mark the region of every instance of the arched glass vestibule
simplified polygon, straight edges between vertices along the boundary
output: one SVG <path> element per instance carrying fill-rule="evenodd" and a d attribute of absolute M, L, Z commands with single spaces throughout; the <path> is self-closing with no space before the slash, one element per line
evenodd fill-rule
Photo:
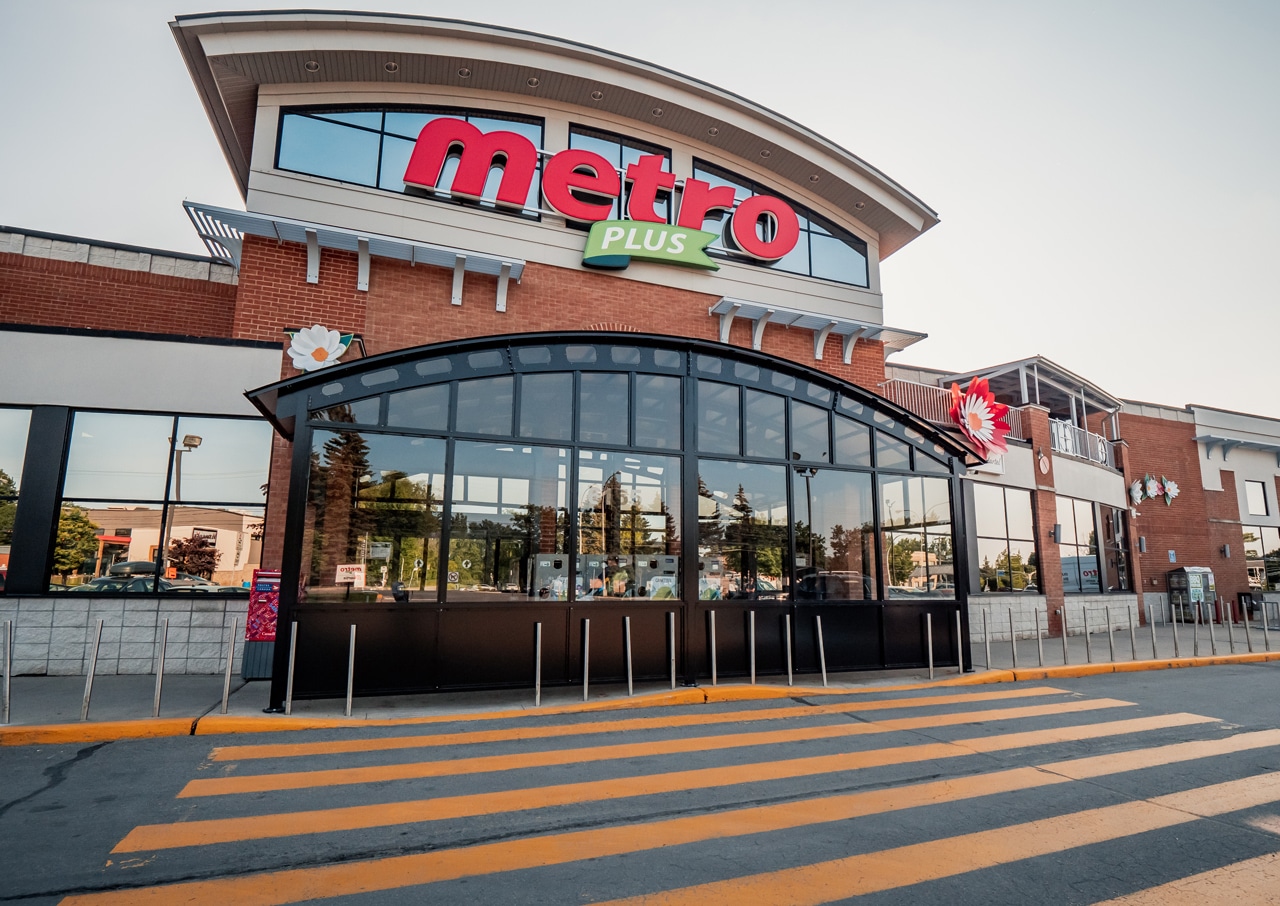
<path fill-rule="evenodd" d="M 935 664 L 955 663 L 957 611 L 967 637 L 967 567 L 960 490 L 964 450 L 926 423 L 862 388 L 787 361 L 721 344 L 641 334 L 592 332 L 492 337 L 399 351 L 287 380 L 249 395 L 294 444 L 283 565 L 280 624 L 299 623 L 295 695 L 332 695 L 345 689 L 348 627 L 357 624 L 356 689 L 368 693 L 533 683 L 535 624 L 541 623 L 543 683 L 582 681 L 585 621 L 590 620 L 590 675 L 594 682 L 626 678 L 625 627 L 629 625 L 635 679 L 666 679 L 673 667 L 685 682 L 710 675 L 713 624 L 717 675 L 776 674 L 819 669 L 818 615 L 827 670 L 918 666 L 926 662 L 925 616 L 932 615 Z M 283 697 L 287 651 L 277 646 L 273 702 Z"/>

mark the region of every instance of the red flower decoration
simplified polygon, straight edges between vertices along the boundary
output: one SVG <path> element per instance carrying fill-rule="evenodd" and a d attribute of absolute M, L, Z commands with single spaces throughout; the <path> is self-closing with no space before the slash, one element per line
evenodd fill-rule
<path fill-rule="evenodd" d="M 952 405 L 949 413 L 951 418 L 975 447 L 978 452 L 985 457 L 994 452 L 1001 453 L 1008 452 L 1005 437 L 1011 428 L 1004 419 L 1009 409 L 1007 405 L 997 402 L 985 378 L 972 379 L 968 388 L 963 394 L 957 384 L 951 384 Z"/>

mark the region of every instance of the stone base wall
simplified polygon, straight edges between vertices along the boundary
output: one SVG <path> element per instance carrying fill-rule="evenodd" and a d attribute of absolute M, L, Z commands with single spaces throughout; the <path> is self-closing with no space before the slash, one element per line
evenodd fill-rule
<path fill-rule="evenodd" d="M 1130 628 L 1130 614 L 1137 626 L 1139 615 L 1137 594 L 1098 594 L 1093 595 L 1069 595 L 1065 597 L 1064 613 L 1068 635 L 1083 635 L 1085 630 L 1085 615 L 1086 611 L 1089 632 L 1113 631 Z M 1108 606 L 1111 619 L 1108 623 Z"/>
<path fill-rule="evenodd" d="M 11 619 L 14 627 L 13 668 L 14 675 L 85 675 L 90 662 L 97 621 L 104 623 L 95 674 L 154 674 L 158 659 L 163 621 L 168 620 L 165 674 L 217 674 L 225 671 L 228 634 L 233 618 L 238 626 L 234 643 L 233 671 L 240 671 L 248 598 L 190 594 L 172 598 L 94 597 L 72 593 L 64 596 L 34 598 L 0 597 L 0 624 Z"/>
<path fill-rule="evenodd" d="M 1012 609 L 1012 630 L 1017 638 L 1036 638 L 1036 614 L 1039 613 L 1039 626 L 1042 633 L 1047 632 L 1048 626 L 1046 599 L 1043 595 L 1029 594 L 1000 594 L 996 595 L 970 595 L 969 600 L 970 644 L 983 644 L 986 640 L 983 634 L 985 611 L 987 632 L 992 641 L 1009 641 L 1011 628 L 1010 610 Z"/>

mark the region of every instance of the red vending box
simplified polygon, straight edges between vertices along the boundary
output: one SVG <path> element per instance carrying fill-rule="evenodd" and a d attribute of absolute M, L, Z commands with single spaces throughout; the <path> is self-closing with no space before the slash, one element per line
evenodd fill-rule
<path fill-rule="evenodd" d="M 245 646 L 242 664 L 242 675 L 245 680 L 270 679 L 277 627 L 279 603 L 280 572 L 271 570 L 254 570 L 245 627 Z"/>

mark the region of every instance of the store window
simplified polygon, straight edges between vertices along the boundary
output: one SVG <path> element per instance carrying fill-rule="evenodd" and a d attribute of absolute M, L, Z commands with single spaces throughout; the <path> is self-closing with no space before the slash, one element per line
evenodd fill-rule
<path fill-rule="evenodd" d="M 83 411 L 74 413 L 50 577 L 51 589 L 80 593 L 106 594 L 133 592 L 233 593 L 246 590 L 254 569 L 259 565 L 271 432 L 264 420 Z"/>
<path fill-rule="evenodd" d="M 699 598 L 704 600 L 731 599 L 783 599 L 788 596 L 785 577 L 789 564 L 787 545 L 789 523 L 785 465 L 705 460 L 699 460 L 698 511 Z"/>
<path fill-rule="evenodd" d="M 24 463 L 30 419 L 30 411 L 26 409 L 0 408 L 0 595 L 4 592 L 17 509 L 17 502 L 22 471 Z"/>
<path fill-rule="evenodd" d="M 536 148 L 544 148 L 542 120 L 484 111 L 418 107 L 360 109 L 307 107 L 284 109 L 281 114 L 276 161 L 276 168 L 399 193 L 423 194 L 421 190 L 404 185 L 403 178 L 419 133 L 428 122 L 441 118 L 462 119 L 483 131 L 512 131 L 530 140 Z M 453 156 L 444 164 L 438 191 L 428 196 L 436 200 L 456 201 L 447 194 L 458 166 L 458 156 Z M 507 212 L 493 204 L 502 175 L 501 167 L 493 167 L 482 193 L 482 208 Z M 540 164 L 531 185 L 522 216 L 537 217 L 540 197 Z"/>
<path fill-rule="evenodd" d="M 1093 503 L 1064 497 L 1056 497 L 1056 509 L 1061 538 L 1059 546 L 1065 593 L 1097 593 L 1102 590 L 1098 554 L 1098 535 L 1095 524 Z"/>
<path fill-rule="evenodd" d="M 638 161 L 641 156 L 660 155 L 664 160 L 662 171 L 671 173 L 670 150 L 665 148 L 611 132 L 579 126 L 570 126 L 569 148 L 590 151 L 601 156 L 617 169 L 625 184 L 625 174 L 628 166 Z M 663 218 L 663 222 L 671 223 L 672 204 L 670 192 L 659 192 L 654 205 L 654 211 Z M 619 199 L 614 198 L 608 219 L 614 220 L 623 218 L 626 213 Z"/>
<path fill-rule="evenodd" d="M 880 515 L 883 528 L 882 541 L 886 598 L 916 597 L 955 598 L 954 547 L 951 519 L 950 488 L 947 479 L 903 476 L 880 476 Z"/>
<path fill-rule="evenodd" d="M 1017 592 L 1038 593 L 1040 588 L 1030 491 L 974 482 L 975 524 L 977 539 L 979 589 L 984 592 Z"/>
<path fill-rule="evenodd" d="M 1269 526 L 1242 526 L 1243 548 L 1250 589 L 1257 591 L 1280 591 L 1280 528 Z"/>
<path fill-rule="evenodd" d="M 1265 482 L 1246 480 L 1245 486 L 1247 510 L 1249 515 L 1259 515 L 1264 516 L 1269 515 Z"/>
<path fill-rule="evenodd" d="M 793 483 L 795 504 L 793 511 L 796 552 L 796 600 L 868 600 L 878 598 L 873 505 L 873 481 L 870 473 L 795 466 Z"/>
<path fill-rule="evenodd" d="M 1108 592 L 1126 592 L 1132 590 L 1127 545 L 1126 510 L 1099 504 L 1099 520 L 1102 531 L 1102 554 L 1106 567 L 1105 577 Z"/>
<path fill-rule="evenodd" d="M 779 261 L 767 265 L 741 255 L 735 255 L 735 260 L 758 264 L 778 270 L 864 287 L 869 286 L 866 242 L 795 202 L 783 198 L 795 211 L 799 219 L 800 234 L 796 247 Z M 778 196 L 776 190 L 702 161 L 694 160 L 694 177 L 715 186 L 728 186 L 734 190 L 736 204 L 754 195 Z M 701 228 L 721 236 L 728 214 L 718 211 L 709 213 Z M 717 239 L 708 248 L 713 254 L 734 255 L 733 250 L 727 247 L 724 239 Z M 773 240 L 773 235 L 760 235 L 763 241 Z"/>

